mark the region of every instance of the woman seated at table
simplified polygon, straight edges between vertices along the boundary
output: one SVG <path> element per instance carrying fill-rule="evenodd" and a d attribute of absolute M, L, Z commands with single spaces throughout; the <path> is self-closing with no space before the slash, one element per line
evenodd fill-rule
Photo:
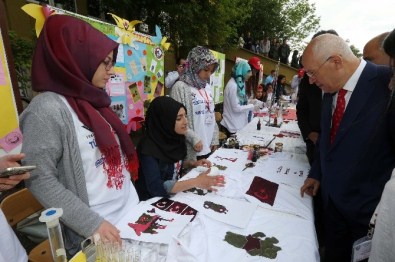
<path fill-rule="evenodd" d="M 259 84 L 255 90 L 254 95 L 254 99 L 256 99 L 260 101 L 265 102 L 267 97 L 266 89 L 263 84 Z"/>
<path fill-rule="evenodd" d="M 157 97 L 151 103 L 147 111 L 146 118 L 146 130 L 145 135 L 140 142 L 137 149 L 140 162 L 139 177 L 136 183 L 136 187 L 141 200 L 145 200 L 154 197 L 167 197 L 178 192 L 187 190 L 196 187 L 211 190 L 215 190 L 214 186 L 224 186 L 224 176 L 208 176 L 209 169 L 195 178 L 183 181 L 177 181 L 180 176 L 180 172 L 182 167 L 186 168 L 190 167 L 203 166 L 210 167 L 211 163 L 207 160 L 203 159 L 196 161 L 183 161 L 186 156 L 186 145 L 185 136 L 188 130 L 188 126 L 187 113 L 185 107 L 180 103 L 169 97 Z"/>
<path fill-rule="evenodd" d="M 252 75 L 250 66 L 247 61 L 238 61 L 232 69 L 232 74 L 225 88 L 224 94 L 223 117 L 221 124 L 228 131 L 226 135 L 232 134 L 236 132 L 241 129 L 248 124 L 248 112 L 254 109 L 254 104 L 248 103 L 248 99 L 246 93 L 245 83 Z M 259 111 L 259 106 L 263 103 L 259 102 L 255 106 Z"/>
<path fill-rule="evenodd" d="M 286 77 L 285 75 L 281 75 L 281 74 L 278 76 L 276 89 L 275 96 L 275 102 L 279 102 L 281 96 L 284 95 L 286 96 L 287 94 L 285 89 Z"/>

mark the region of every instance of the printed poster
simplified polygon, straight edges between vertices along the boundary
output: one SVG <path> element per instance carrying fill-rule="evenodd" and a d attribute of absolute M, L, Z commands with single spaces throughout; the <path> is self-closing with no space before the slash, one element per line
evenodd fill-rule
<path fill-rule="evenodd" d="M 224 86 L 225 63 L 225 54 L 210 50 L 214 55 L 214 57 L 218 59 L 219 65 L 218 69 L 211 75 L 210 80 L 210 84 L 212 88 L 212 92 L 215 104 L 221 103 L 223 102 Z"/>
<path fill-rule="evenodd" d="M 19 129 L 19 125 L 18 114 L 10 76 L 4 44 L 2 33 L 0 28 L 0 117 L 1 121 L 0 128 L 0 148 L 4 149 L 7 153 L 22 143 L 22 135 Z"/>

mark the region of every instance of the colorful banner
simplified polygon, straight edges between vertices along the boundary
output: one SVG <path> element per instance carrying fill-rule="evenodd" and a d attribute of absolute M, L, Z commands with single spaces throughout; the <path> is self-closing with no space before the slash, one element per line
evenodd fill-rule
<path fill-rule="evenodd" d="M 1 121 L 0 128 L 0 147 L 7 152 L 12 150 L 22 142 L 22 136 L 19 127 L 18 114 L 13 91 L 5 49 L 4 45 L 3 36 L 0 28 L 0 117 Z"/>
<path fill-rule="evenodd" d="M 156 96 L 163 95 L 164 91 L 163 87 L 164 83 L 164 51 L 168 49 L 170 44 L 167 42 L 167 38 L 162 36 L 159 26 L 155 27 L 156 36 L 151 36 L 135 31 L 135 25 L 143 22 L 137 20 L 129 21 L 110 13 L 117 25 L 111 24 L 92 18 L 73 13 L 57 8 L 49 6 L 41 6 L 34 4 L 27 4 L 22 9 L 31 16 L 36 19 L 36 28 L 38 35 L 46 16 L 51 15 L 64 14 L 76 17 L 87 22 L 110 38 L 119 43 L 118 55 L 115 67 L 115 74 L 107 84 L 106 89 L 112 100 L 111 107 L 127 127 L 127 131 L 135 131 L 141 127 L 141 122 L 145 117 L 145 113 L 151 100 Z"/>

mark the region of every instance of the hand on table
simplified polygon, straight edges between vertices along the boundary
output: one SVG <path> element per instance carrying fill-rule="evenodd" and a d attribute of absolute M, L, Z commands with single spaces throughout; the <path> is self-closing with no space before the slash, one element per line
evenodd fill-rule
<path fill-rule="evenodd" d="M 200 166 L 207 167 L 211 167 L 212 165 L 212 164 L 209 160 L 205 159 L 199 159 L 201 160 L 197 160 L 194 164 L 195 167 Z"/>
<path fill-rule="evenodd" d="M 122 244 L 121 238 L 119 233 L 121 232 L 115 227 L 115 226 L 108 222 L 109 221 L 104 220 L 99 227 L 94 233 L 93 235 L 98 234 L 100 235 L 100 240 L 103 242 L 114 242 L 120 244 Z"/>
<path fill-rule="evenodd" d="M 305 193 L 311 196 L 315 196 L 319 188 L 320 184 L 321 183 L 317 180 L 312 178 L 307 178 L 304 183 L 300 190 L 302 198 L 304 196 L 304 192 Z"/>
<path fill-rule="evenodd" d="M 196 182 L 196 186 L 202 189 L 205 189 L 213 191 L 217 191 L 217 189 L 213 187 L 223 187 L 225 184 L 225 180 L 223 175 L 211 176 L 207 175 L 210 173 L 211 169 L 208 169 L 208 170 L 202 173 L 198 176 L 195 178 Z"/>
<path fill-rule="evenodd" d="M 29 172 L 22 174 L 18 175 L 14 175 L 7 178 L 0 178 L 0 191 L 2 191 L 7 190 L 12 188 L 18 184 L 23 180 L 27 179 L 30 177 L 30 173 Z M 10 167 L 16 167 L 21 165 L 16 161 L 19 161 L 25 157 L 25 154 L 21 153 L 22 154 L 17 154 L 7 155 L 0 158 L 0 170 L 3 169 Z"/>

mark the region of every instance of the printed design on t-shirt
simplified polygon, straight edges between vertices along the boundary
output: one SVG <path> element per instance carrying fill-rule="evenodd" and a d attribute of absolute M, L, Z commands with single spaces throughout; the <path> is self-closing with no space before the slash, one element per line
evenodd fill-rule
<path fill-rule="evenodd" d="M 217 157 L 217 159 L 222 161 L 223 160 L 231 161 L 232 162 L 236 162 L 238 158 L 225 157 L 215 156 L 216 159 Z"/>
<path fill-rule="evenodd" d="M 264 203 L 266 203 L 272 206 L 273 206 L 275 200 L 279 185 L 278 184 L 265 179 L 260 177 L 255 176 L 251 184 L 249 190 L 245 193 L 252 196 Z"/>
<path fill-rule="evenodd" d="M 179 214 L 184 215 L 192 215 L 193 217 L 191 220 L 192 222 L 195 217 L 197 213 L 197 210 L 187 205 L 187 204 L 165 198 L 161 198 L 161 199 L 151 204 L 153 206 L 161 210 L 165 211 Z"/>
<path fill-rule="evenodd" d="M 188 193 L 188 192 L 198 195 L 203 196 L 207 194 L 212 192 L 211 190 L 207 190 L 194 187 L 192 188 L 191 188 L 187 190 L 186 190 L 182 192 Z"/>
<path fill-rule="evenodd" d="M 291 172 L 291 168 L 287 167 L 285 167 L 281 165 L 281 166 L 278 167 L 276 171 L 277 174 L 290 175 L 296 175 L 300 177 L 303 177 L 305 173 L 304 170 L 292 170 Z M 308 174 L 308 171 L 307 172 Z"/>
<path fill-rule="evenodd" d="M 226 214 L 228 211 L 228 209 L 224 206 L 220 204 L 215 203 L 210 201 L 205 201 L 203 205 L 203 207 L 207 209 L 211 209 L 216 212 L 219 213 L 221 213 Z"/>
<path fill-rule="evenodd" d="M 288 131 L 283 130 L 278 133 L 280 134 L 274 134 L 273 136 L 281 138 L 284 137 L 294 138 L 298 138 L 300 137 L 300 133 Z"/>
<path fill-rule="evenodd" d="M 165 219 L 158 215 L 152 212 L 152 210 L 147 210 L 147 213 L 143 213 L 138 219 L 135 223 L 128 223 L 128 226 L 134 229 L 135 233 L 139 236 L 143 233 L 152 234 L 158 234 L 157 230 L 161 230 L 165 229 L 168 225 L 160 224 L 160 220 L 161 221 L 173 222 L 174 221 L 173 217 L 172 219 Z M 147 214 L 148 213 L 153 213 L 153 215 Z"/>
<path fill-rule="evenodd" d="M 217 167 L 219 170 L 223 171 L 227 169 L 227 166 L 220 165 L 215 163 L 213 163 L 213 166 Z"/>
<path fill-rule="evenodd" d="M 246 236 L 228 231 L 224 237 L 224 241 L 235 247 L 246 250 L 249 255 L 254 256 L 260 256 L 265 257 L 271 259 L 275 259 L 278 253 L 281 249 L 281 247 L 274 245 L 279 243 L 278 239 L 274 237 L 267 237 L 263 232 L 257 232 L 251 235 L 251 234 Z"/>

